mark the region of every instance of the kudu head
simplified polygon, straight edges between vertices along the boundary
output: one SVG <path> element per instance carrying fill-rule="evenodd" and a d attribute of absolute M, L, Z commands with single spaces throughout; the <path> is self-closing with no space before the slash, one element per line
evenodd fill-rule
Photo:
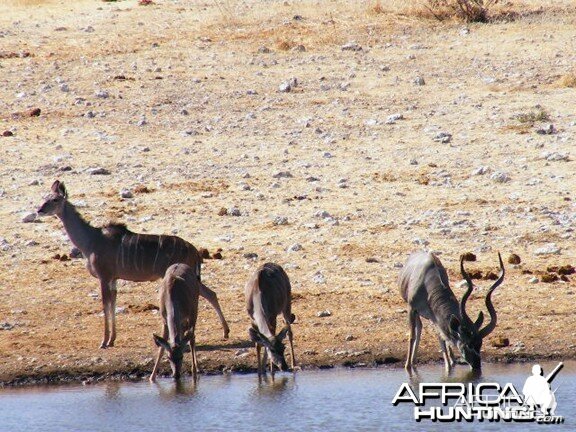
<path fill-rule="evenodd" d="M 260 332 L 256 326 L 252 326 L 249 330 L 250 338 L 252 342 L 262 345 L 266 350 L 273 364 L 275 364 L 281 371 L 288 371 L 288 366 L 286 362 L 284 354 L 285 350 L 285 346 L 282 341 L 286 336 L 289 330 L 287 326 L 282 329 L 277 335 L 269 338 Z"/>
<path fill-rule="evenodd" d="M 466 311 L 466 303 L 473 290 L 473 284 L 471 278 L 464 268 L 464 257 L 462 256 L 460 260 L 461 273 L 467 284 L 467 290 L 463 296 L 459 304 L 460 314 L 460 318 L 452 315 L 450 321 L 450 330 L 457 341 L 457 345 L 465 360 L 473 370 L 481 370 L 481 357 L 480 352 L 484 338 L 488 336 L 495 328 L 497 323 L 497 315 L 491 299 L 493 291 L 503 282 L 505 271 L 503 262 L 500 253 L 498 253 L 500 268 L 501 270 L 498 278 L 488 291 L 485 298 L 486 307 L 490 315 L 490 322 L 482 328 L 484 317 L 483 313 L 479 311 L 478 318 L 473 323 Z"/>
<path fill-rule="evenodd" d="M 37 211 L 38 215 L 57 215 L 62 214 L 67 197 L 67 192 L 63 182 L 56 180 L 52 185 L 50 193 L 45 197 L 43 204 L 39 207 Z"/>
<path fill-rule="evenodd" d="M 189 331 L 184 334 L 183 339 L 178 340 L 171 344 L 165 339 L 153 333 L 153 339 L 157 346 L 165 349 L 167 353 L 170 365 L 173 373 L 172 375 L 174 379 L 179 379 L 181 375 L 182 366 L 184 353 L 186 352 L 188 343 L 194 335 Z"/>

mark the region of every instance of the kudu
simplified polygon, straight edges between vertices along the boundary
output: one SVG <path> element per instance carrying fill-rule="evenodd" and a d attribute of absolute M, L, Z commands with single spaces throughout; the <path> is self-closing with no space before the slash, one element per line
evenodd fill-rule
<path fill-rule="evenodd" d="M 400 293 L 409 306 L 408 312 L 410 329 L 410 335 L 407 360 L 405 366 L 408 371 L 412 370 L 421 335 L 422 325 L 420 317 L 428 319 L 433 323 L 439 334 L 439 340 L 444 359 L 447 372 L 454 366 L 455 361 L 451 346 L 457 346 L 466 361 L 473 370 L 481 370 L 481 357 L 480 352 L 483 340 L 487 336 L 495 329 L 497 321 L 497 315 L 491 299 L 492 293 L 503 282 L 505 271 L 501 256 L 498 254 L 501 272 L 498 278 L 488 291 L 485 298 L 485 303 L 490 315 L 490 322 L 482 329 L 484 315 L 480 312 L 476 321 L 472 322 L 466 311 L 466 303 L 473 290 L 473 284 L 470 277 L 464 268 L 464 256 L 460 261 L 461 272 L 467 284 L 467 289 L 459 303 L 449 285 L 449 280 L 445 269 L 438 258 L 434 254 L 425 252 L 417 252 L 410 255 L 399 277 Z"/>
<path fill-rule="evenodd" d="M 194 269 L 199 280 L 202 259 L 194 245 L 176 236 L 139 234 L 132 232 L 123 224 L 111 224 L 100 228 L 94 227 L 85 221 L 68 199 L 66 188 L 62 182 L 56 180 L 51 187 L 51 191 L 37 211 L 38 215 L 55 215 L 61 220 L 72 243 L 80 250 L 87 261 L 86 266 L 91 275 L 99 279 L 104 313 L 104 336 L 100 348 L 113 347 L 116 336 L 115 314 L 117 293 L 116 288 L 117 279 L 140 282 L 157 280 L 163 277 L 168 267 L 176 263 L 185 263 Z M 200 295 L 208 300 L 218 314 L 224 330 L 224 338 L 228 338 L 229 328 L 221 310 L 216 293 L 200 282 Z"/>
<path fill-rule="evenodd" d="M 195 327 L 197 319 L 200 285 L 194 269 L 187 265 L 182 263 L 170 266 L 167 270 L 162 282 L 159 295 L 160 303 L 160 311 L 163 321 L 163 336 L 153 335 L 154 340 L 159 349 L 152 373 L 149 381 L 154 381 L 157 374 L 159 364 L 165 349 L 167 352 L 174 379 L 180 379 L 183 357 L 188 344 L 192 355 L 192 374 L 196 378 L 198 368 L 197 363 L 195 345 Z"/>
<path fill-rule="evenodd" d="M 288 370 L 284 355 L 285 347 L 282 341 L 288 335 L 291 353 L 291 365 L 293 370 L 295 362 L 291 325 L 295 319 L 295 315 L 291 313 L 291 286 L 288 276 L 281 266 L 273 263 L 265 263 L 256 270 L 245 286 L 245 294 L 247 311 L 252 321 L 252 327 L 248 330 L 251 341 L 255 343 L 258 365 L 258 374 L 265 371 L 268 356 L 270 360 L 270 370 L 273 374 L 275 364 L 282 371 Z M 286 326 L 276 335 L 276 328 L 277 316 L 282 313 Z M 261 346 L 265 349 L 263 358 L 261 362 Z"/>

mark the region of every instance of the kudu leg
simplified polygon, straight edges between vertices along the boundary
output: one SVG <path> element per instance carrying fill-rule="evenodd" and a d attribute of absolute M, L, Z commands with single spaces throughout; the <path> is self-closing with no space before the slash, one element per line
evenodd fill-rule
<path fill-rule="evenodd" d="M 151 383 L 155 381 L 155 380 L 161 359 L 164 352 L 164 348 L 163 347 L 159 347 L 159 348 L 156 360 L 153 369 L 152 373 L 149 379 Z M 168 328 L 166 324 L 164 324 L 163 327 L 163 338 L 166 339 L 168 338 Z"/>
<path fill-rule="evenodd" d="M 192 358 L 192 374 L 194 378 L 195 379 L 196 379 L 198 370 L 196 354 L 195 345 L 195 332 L 193 328 L 192 331 L 192 336 L 189 342 Z"/>
<path fill-rule="evenodd" d="M 103 306 L 104 318 L 104 334 L 100 348 L 107 348 L 110 335 L 109 321 L 110 313 L 110 308 L 109 306 L 111 301 L 110 282 L 101 280 L 100 282 L 101 292 L 101 297 Z"/>
<path fill-rule="evenodd" d="M 288 323 L 288 329 L 289 327 L 288 333 L 287 333 L 289 341 L 291 353 L 291 367 L 293 371 L 296 363 L 294 353 L 293 340 L 293 335 L 291 329 L 291 327 Z"/>
<path fill-rule="evenodd" d="M 224 339 L 228 339 L 229 335 L 229 327 L 223 314 L 218 301 L 216 293 L 210 289 L 202 283 L 200 283 L 200 290 L 199 294 L 203 297 L 213 306 L 217 313 L 221 322 L 224 332 Z"/>
<path fill-rule="evenodd" d="M 262 372 L 261 357 L 261 345 L 256 342 L 255 344 L 257 360 L 257 367 L 258 375 L 260 376 Z"/>
<path fill-rule="evenodd" d="M 412 370 L 413 366 L 416 356 L 421 334 L 422 327 L 422 323 L 420 318 L 416 311 L 411 310 L 409 313 L 410 339 L 409 340 L 408 354 L 405 366 L 405 370 Z"/>
<path fill-rule="evenodd" d="M 109 286 L 110 288 L 110 312 L 109 310 L 111 328 L 110 335 L 107 345 L 109 347 L 113 347 L 116 337 L 116 305 L 117 293 L 116 280 L 110 282 Z"/>
<path fill-rule="evenodd" d="M 446 372 L 450 372 L 453 366 L 451 357 L 449 353 L 449 348 L 445 340 L 440 336 L 438 336 L 441 349 L 443 356 L 445 367 Z"/>

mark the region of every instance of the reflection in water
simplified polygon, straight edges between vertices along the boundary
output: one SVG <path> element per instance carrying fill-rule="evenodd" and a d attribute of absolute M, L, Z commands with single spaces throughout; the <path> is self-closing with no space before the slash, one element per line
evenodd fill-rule
<path fill-rule="evenodd" d="M 463 368 L 456 367 L 447 372 L 446 371 L 437 379 L 433 382 L 458 383 L 476 383 L 480 381 L 482 377 L 482 372 L 479 370 L 473 370 L 467 367 Z M 407 371 L 408 381 L 412 387 L 417 387 L 422 382 L 431 382 L 429 377 L 423 378 L 415 366 L 411 371 Z"/>
<path fill-rule="evenodd" d="M 258 376 L 257 385 L 252 395 L 256 398 L 262 398 L 268 400 L 276 400 L 285 399 L 285 393 L 294 389 L 296 381 L 296 374 L 290 374 L 287 376 L 278 376 L 278 373 L 273 380 L 268 374 L 263 376 Z"/>
<path fill-rule="evenodd" d="M 115 400 L 119 399 L 121 395 L 120 391 L 121 387 L 121 382 L 117 381 L 113 381 L 105 384 L 105 397 L 110 400 Z"/>
<path fill-rule="evenodd" d="M 158 382 L 150 383 L 151 388 L 156 388 L 161 400 L 166 401 L 170 401 L 187 402 L 194 398 L 197 393 L 199 378 L 195 379 L 191 378 L 190 379 L 172 380 L 161 384 Z"/>

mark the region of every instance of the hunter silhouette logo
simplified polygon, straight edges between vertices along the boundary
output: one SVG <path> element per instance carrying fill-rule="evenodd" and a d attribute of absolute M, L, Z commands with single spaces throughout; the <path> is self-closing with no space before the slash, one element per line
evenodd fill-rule
<path fill-rule="evenodd" d="M 543 415 L 554 416 L 557 404 L 555 396 L 555 390 L 551 391 L 551 382 L 563 367 L 563 363 L 559 363 L 559 365 L 546 377 L 543 376 L 543 370 L 541 366 L 537 364 L 532 367 L 532 375 L 526 380 L 522 391 L 524 395 L 525 402 L 532 410 L 539 409 Z"/>
<path fill-rule="evenodd" d="M 532 375 L 526 379 L 521 394 L 512 383 L 503 384 L 486 382 L 470 383 L 419 383 L 417 388 L 413 389 L 409 383 L 402 384 L 391 402 L 395 406 L 402 403 L 412 403 L 414 407 L 414 419 L 418 422 L 425 420 L 436 422 L 488 421 L 493 422 L 533 422 L 545 424 L 555 424 L 564 422 L 564 417 L 555 414 L 557 404 L 555 392 L 551 387 L 552 382 L 564 366 L 561 361 L 546 377 L 541 366 L 537 364 L 532 367 Z M 426 408 L 427 401 L 432 404 Z"/>

